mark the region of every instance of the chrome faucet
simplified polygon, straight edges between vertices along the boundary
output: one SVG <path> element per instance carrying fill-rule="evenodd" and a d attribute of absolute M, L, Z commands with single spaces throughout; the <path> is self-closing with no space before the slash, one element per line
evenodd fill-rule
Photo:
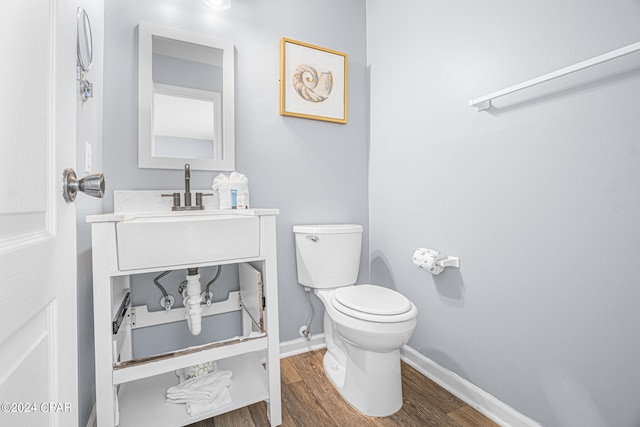
<path fill-rule="evenodd" d="M 187 162 L 184 167 L 184 181 L 185 185 L 184 200 L 184 205 L 181 207 L 181 197 L 179 192 L 175 192 L 170 194 L 162 194 L 161 197 L 173 197 L 173 202 L 172 211 L 197 210 L 203 210 L 204 208 L 202 201 L 202 196 L 212 196 L 212 193 L 208 193 L 196 192 L 196 203 L 194 207 L 192 204 L 190 185 L 190 166 Z"/>

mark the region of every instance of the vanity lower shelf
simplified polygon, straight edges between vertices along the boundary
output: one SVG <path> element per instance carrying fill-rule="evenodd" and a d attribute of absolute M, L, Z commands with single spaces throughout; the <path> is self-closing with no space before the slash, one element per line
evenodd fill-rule
<path fill-rule="evenodd" d="M 148 425 L 156 427 L 170 427 L 183 426 L 268 399 L 267 380 L 265 369 L 255 353 L 247 353 L 233 357 L 216 361 L 219 370 L 232 370 L 232 384 L 228 387 L 232 398 L 231 403 L 208 413 L 193 417 L 187 414 L 185 404 L 172 404 L 165 401 L 166 390 L 170 387 L 178 384 L 178 378 L 174 372 L 170 372 L 122 384 L 118 393 L 118 397 L 120 413 L 120 427 L 138 427 L 144 425 Z"/>

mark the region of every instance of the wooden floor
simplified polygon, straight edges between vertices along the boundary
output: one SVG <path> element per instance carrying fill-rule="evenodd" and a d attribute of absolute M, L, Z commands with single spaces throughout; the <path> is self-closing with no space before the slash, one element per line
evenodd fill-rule
<path fill-rule="evenodd" d="M 281 360 L 283 427 L 343 427 L 408 426 L 494 427 L 496 424 L 403 362 L 402 367 L 403 391 L 403 408 L 391 416 L 383 418 L 368 417 L 359 413 L 343 400 L 324 373 L 322 362 L 324 350 L 302 354 Z M 189 427 L 269 427 L 265 401 L 190 425 Z"/>

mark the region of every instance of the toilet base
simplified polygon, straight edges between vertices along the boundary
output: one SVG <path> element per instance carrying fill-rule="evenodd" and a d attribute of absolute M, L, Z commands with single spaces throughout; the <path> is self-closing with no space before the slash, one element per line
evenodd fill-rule
<path fill-rule="evenodd" d="M 325 372 L 327 376 L 333 384 L 335 388 L 339 390 L 343 388 L 345 376 L 345 364 L 340 364 L 331 352 L 327 351 L 323 359 L 323 364 Z"/>
<path fill-rule="evenodd" d="M 325 371 L 334 386 L 345 400 L 358 411 L 365 415 L 379 417 L 389 416 L 401 409 L 402 405 L 402 383 L 400 369 L 400 354 L 398 349 L 387 353 L 380 353 L 364 350 L 346 343 L 348 354 L 346 358 L 346 364 L 340 364 L 331 352 L 327 351 L 324 357 L 323 363 Z"/>

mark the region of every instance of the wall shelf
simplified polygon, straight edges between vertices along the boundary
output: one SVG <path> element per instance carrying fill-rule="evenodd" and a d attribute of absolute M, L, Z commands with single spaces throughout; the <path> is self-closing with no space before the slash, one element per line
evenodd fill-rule
<path fill-rule="evenodd" d="M 493 99 L 549 81 L 575 72 L 624 56 L 635 52 L 640 51 L 640 41 L 632 44 L 600 55 L 543 75 L 489 94 L 469 101 L 469 106 L 476 108 L 478 112 L 486 110 L 490 108 Z"/>

